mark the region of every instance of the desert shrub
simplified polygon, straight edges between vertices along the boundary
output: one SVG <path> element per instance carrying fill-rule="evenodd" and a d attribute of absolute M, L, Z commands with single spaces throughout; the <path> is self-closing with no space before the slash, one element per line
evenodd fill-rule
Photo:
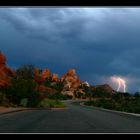
<path fill-rule="evenodd" d="M 51 77 L 47 77 L 45 80 L 45 81 L 44 85 L 48 87 L 52 86 L 51 85 L 52 79 Z"/>
<path fill-rule="evenodd" d="M 76 91 L 74 94 L 75 97 L 78 98 L 82 98 L 83 95 L 84 94 L 79 91 Z"/>
<path fill-rule="evenodd" d="M 22 98 L 24 99 L 21 99 L 20 105 L 24 107 L 27 107 L 28 99 L 26 98 Z"/>
<path fill-rule="evenodd" d="M 68 99 L 72 99 L 74 97 L 71 95 L 66 94 L 68 95 L 63 95 Z"/>
<path fill-rule="evenodd" d="M 57 108 L 61 107 L 65 107 L 64 103 L 60 102 L 62 101 L 49 99 L 45 99 L 41 101 L 38 107 L 53 107 Z"/>
<path fill-rule="evenodd" d="M 84 103 L 84 104 L 90 106 L 94 106 L 95 105 L 95 101 L 87 101 L 85 102 Z"/>
<path fill-rule="evenodd" d="M 56 89 L 57 91 L 61 92 L 63 88 L 63 83 L 59 81 L 57 82 L 55 82 L 57 83 L 53 85 L 52 88 Z"/>
<path fill-rule="evenodd" d="M 108 109 L 121 111 L 133 113 L 140 113 L 140 98 L 136 97 L 138 98 L 132 98 L 133 96 L 131 98 L 131 96 L 127 94 L 123 94 L 121 95 L 116 95 L 112 98 L 114 99 L 104 99 L 104 98 L 94 101 L 88 101 L 84 103 L 86 105 L 99 107 Z"/>
<path fill-rule="evenodd" d="M 68 98 L 65 94 L 64 96 L 61 92 L 57 92 L 54 94 L 49 94 L 48 97 L 50 99 L 65 100 L 69 99 Z"/>
<path fill-rule="evenodd" d="M 23 79 L 21 78 L 19 79 L 16 78 L 12 80 L 12 86 L 6 88 L 5 91 L 6 96 L 8 97 L 11 102 L 17 105 L 20 105 L 21 101 L 23 98 L 27 98 L 28 99 L 28 103 L 27 106 L 32 106 L 37 104 L 37 100 L 39 100 L 39 92 L 35 90 L 35 89 L 37 85 L 37 84 L 34 80 L 30 79 Z"/>
<path fill-rule="evenodd" d="M 32 65 L 25 65 L 20 67 L 16 70 L 16 74 L 18 78 L 27 79 L 33 79 L 34 75 L 34 68 L 36 68 Z"/>

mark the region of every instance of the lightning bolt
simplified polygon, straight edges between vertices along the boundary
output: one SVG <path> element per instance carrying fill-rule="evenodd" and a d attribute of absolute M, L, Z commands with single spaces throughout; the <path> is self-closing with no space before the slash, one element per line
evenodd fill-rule
<path fill-rule="evenodd" d="M 119 92 L 121 85 L 120 78 L 115 79 L 117 80 L 118 84 L 117 92 L 118 90 Z"/>
<path fill-rule="evenodd" d="M 121 83 L 123 87 L 123 91 L 126 92 L 126 84 L 124 80 L 122 79 L 120 79 Z"/>
<path fill-rule="evenodd" d="M 119 77 L 114 76 L 112 77 L 111 77 L 113 81 L 117 82 L 118 86 L 117 91 L 119 91 L 121 87 L 123 88 L 123 92 L 126 92 L 126 81 L 123 79 Z"/>

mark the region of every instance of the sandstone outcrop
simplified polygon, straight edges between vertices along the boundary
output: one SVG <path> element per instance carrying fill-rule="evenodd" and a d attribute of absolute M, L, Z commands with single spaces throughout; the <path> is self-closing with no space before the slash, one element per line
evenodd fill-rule
<path fill-rule="evenodd" d="M 62 93 L 64 94 L 73 95 L 75 90 L 78 90 L 76 89 L 80 86 L 81 82 L 79 76 L 76 75 L 76 70 L 74 69 L 72 69 L 68 71 L 67 74 L 63 75 L 61 79 L 61 80 L 63 83 L 64 87 Z"/>
<path fill-rule="evenodd" d="M 52 78 L 52 76 L 53 76 L 54 80 L 56 80 L 57 76 L 55 75 L 52 75 L 51 72 L 49 69 L 46 69 L 41 72 L 39 69 L 40 68 L 35 68 L 34 72 L 35 74 L 34 80 L 35 78 L 35 80 L 38 84 L 37 90 L 38 90 L 43 93 L 45 92 L 52 93 L 52 94 L 56 92 L 55 90 L 49 87 L 45 86 L 45 82 L 46 78 Z"/>
<path fill-rule="evenodd" d="M 3 88 L 9 86 L 11 83 L 11 77 L 15 76 L 14 70 L 13 72 L 10 68 L 9 69 L 6 65 L 6 58 L 2 53 L 0 50 L 0 88 Z"/>
<path fill-rule="evenodd" d="M 51 71 L 48 69 L 43 70 L 45 71 L 40 72 L 39 68 L 35 68 L 34 72 L 35 74 L 35 81 L 39 84 L 43 84 L 44 83 L 46 78 L 51 77 Z"/>
<path fill-rule="evenodd" d="M 58 74 L 53 74 L 52 77 L 52 81 L 56 82 L 60 81 L 59 80 Z"/>

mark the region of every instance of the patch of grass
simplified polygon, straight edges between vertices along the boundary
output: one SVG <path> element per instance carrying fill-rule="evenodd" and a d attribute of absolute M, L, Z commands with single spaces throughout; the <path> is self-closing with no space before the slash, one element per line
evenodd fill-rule
<path fill-rule="evenodd" d="M 64 103 L 58 100 L 46 99 L 45 99 L 40 102 L 38 107 L 43 107 L 46 108 L 44 107 L 58 108 L 65 108 L 66 106 Z"/>

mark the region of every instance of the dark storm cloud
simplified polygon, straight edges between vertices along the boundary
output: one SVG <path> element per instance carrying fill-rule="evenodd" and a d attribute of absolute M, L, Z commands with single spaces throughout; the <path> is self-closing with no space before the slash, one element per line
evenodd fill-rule
<path fill-rule="evenodd" d="M 128 91 L 134 91 L 139 90 L 139 86 L 140 82 L 139 78 L 140 64 L 139 58 L 140 54 L 140 42 L 139 38 L 140 34 L 140 8 L 0 8 L 0 37 L 0 45 L 2 49 L 7 56 L 9 65 L 14 66 L 18 66 L 27 63 L 31 63 L 42 68 L 46 67 L 50 67 L 54 72 L 61 74 L 66 71 L 70 68 L 76 68 L 78 73 L 83 80 L 86 80 L 94 84 L 108 82 L 109 77 L 113 75 L 119 75 L 127 78 L 129 86 Z"/>

